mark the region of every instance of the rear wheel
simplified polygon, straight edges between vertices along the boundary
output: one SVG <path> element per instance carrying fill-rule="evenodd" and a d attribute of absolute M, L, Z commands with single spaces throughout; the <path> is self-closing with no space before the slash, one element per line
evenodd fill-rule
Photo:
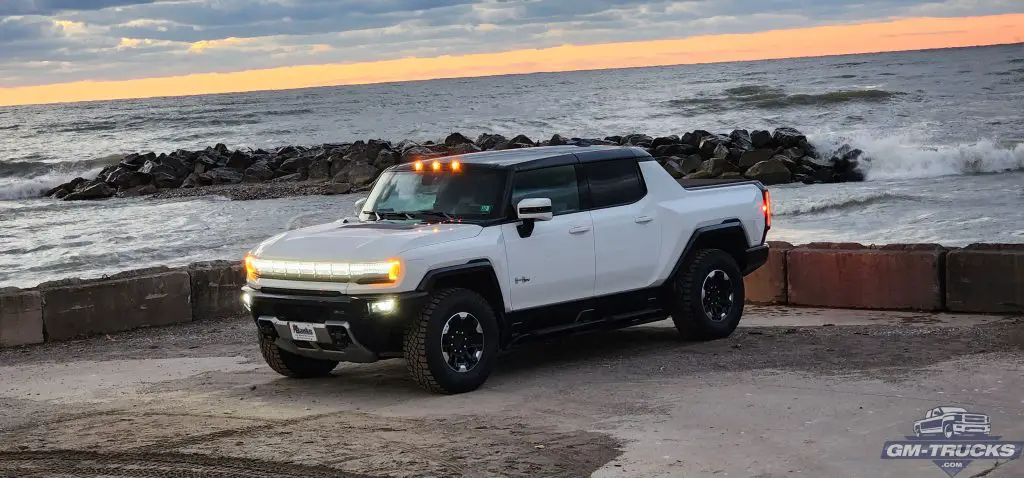
<path fill-rule="evenodd" d="M 339 362 L 335 361 L 313 359 L 297 355 L 282 349 L 275 344 L 273 339 L 261 336 L 260 341 L 261 352 L 267 364 L 275 371 L 284 376 L 294 378 L 307 378 L 322 377 L 330 374 L 337 366 Z"/>
<path fill-rule="evenodd" d="M 485 382 L 491 372 L 498 350 L 498 323 L 494 312 L 488 302 L 476 292 L 466 289 L 444 289 L 433 294 L 421 312 L 417 322 L 407 330 L 404 342 L 404 352 L 407 368 L 411 376 L 421 387 L 430 392 L 452 394 L 475 390 Z"/>
<path fill-rule="evenodd" d="M 691 260 L 686 264 L 672 283 L 671 311 L 674 323 L 684 338 L 702 341 L 716 340 L 728 337 L 736 328 L 742 315 L 744 303 L 744 286 L 742 273 L 733 257 L 724 251 L 715 249 L 704 249 L 696 252 Z"/>

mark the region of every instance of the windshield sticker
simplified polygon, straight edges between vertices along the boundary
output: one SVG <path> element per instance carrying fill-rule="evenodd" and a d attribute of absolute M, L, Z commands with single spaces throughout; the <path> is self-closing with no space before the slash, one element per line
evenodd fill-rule
<path fill-rule="evenodd" d="M 480 208 L 481 213 L 488 213 L 490 212 L 492 208 L 491 205 L 481 205 Z"/>

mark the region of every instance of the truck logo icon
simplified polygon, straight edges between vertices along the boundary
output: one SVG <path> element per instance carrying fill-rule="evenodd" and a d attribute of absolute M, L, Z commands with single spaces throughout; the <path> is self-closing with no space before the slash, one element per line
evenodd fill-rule
<path fill-rule="evenodd" d="M 905 440 L 887 441 L 883 447 L 881 458 L 900 460 L 930 460 L 951 478 L 957 475 L 975 460 L 984 460 L 1009 461 L 1020 457 L 1024 442 L 1003 441 L 1000 436 L 992 436 L 992 422 L 987 414 L 974 412 L 962 407 L 941 406 L 926 411 L 924 418 L 913 422 L 913 436 L 904 436 Z"/>
<path fill-rule="evenodd" d="M 968 413 L 966 409 L 957 407 L 938 407 L 927 412 L 925 418 L 914 423 L 914 433 L 916 437 L 941 436 L 947 439 L 963 436 L 977 436 L 981 435 L 988 436 L 991 430 L 990 420 L 987 414 Z"/>

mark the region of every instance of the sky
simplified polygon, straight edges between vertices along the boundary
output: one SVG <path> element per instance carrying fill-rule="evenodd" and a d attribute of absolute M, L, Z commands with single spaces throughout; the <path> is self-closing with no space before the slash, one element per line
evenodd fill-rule
<path fill-rule="evenodd" d="M 762 59 L 1024 42 L 1024 0 L 704 0 L 682 1 L 638 0 L 0 0 L 0 105 L 227 92 L 483 75 Z"/>

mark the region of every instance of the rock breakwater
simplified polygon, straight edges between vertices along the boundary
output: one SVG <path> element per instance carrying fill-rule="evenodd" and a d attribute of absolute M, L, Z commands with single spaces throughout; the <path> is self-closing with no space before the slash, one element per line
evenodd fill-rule
<path fill-rule="evenodd" d="M 287 146 L 271 150 L 231 150 L 222 143 L 199 151 L 179 150 L 169 153 L 134 153 L 124 156 L 117 164 L 106 167 L 93 179 L 79 177 L 45 192 L 44 196 L 66 200 L 90 200 L 117 197 L 187 195 L 186 190 L 233 189 L 230 185 L 265 183 L 254 189 L 292 191 L 298 194 L 343 194 L 365 191 L 385 168 L 404 162 L 485 151 L 561 145 L 616 145 L 643 147 L 674 177 L 693 179 L 732 179 L 746 177 L 769 185 L 796 182 L 809 184 L 860 181 L 865 179 L 859 165 L 870 160 L 858 149 L 845 144 L 834 151 L 820 152 L 796 129 L 784 127 L 771 131 L 735 130 L 725 135 L 698 130 L 678 135 L 654 137 L 642 133 L 600 138 L 567 138 L 557 134 L 546 140 L 535 141 L 524 135 L 508 138 L 498 134 L 483 134 L 473 140 L 459 133 L 451 133 L 443 141 L 422 143 L 406 140 L 395 143 L 380 139 L 313 146 Z M 240 194 L 238 198 L 259 198 L 262 194 Z"/>

